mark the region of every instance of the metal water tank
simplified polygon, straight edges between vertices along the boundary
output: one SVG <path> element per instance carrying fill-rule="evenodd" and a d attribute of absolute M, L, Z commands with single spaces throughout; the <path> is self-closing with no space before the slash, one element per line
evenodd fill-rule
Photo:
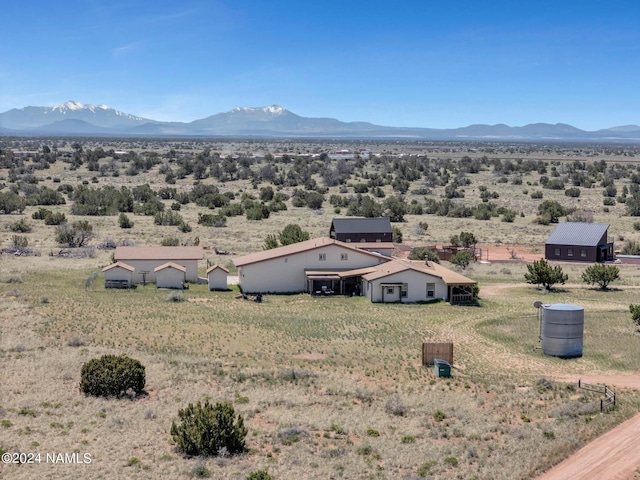
<path fill-rule="evenodd" d="M 584 319 L 584 308 L 579 306 L 560 303 L 562 304 L 552 304 L 542 305 L 541 334 L 542 349 L 544 354 L 552 356 L 565 357 L 582 357 L 583 347 Z"/>

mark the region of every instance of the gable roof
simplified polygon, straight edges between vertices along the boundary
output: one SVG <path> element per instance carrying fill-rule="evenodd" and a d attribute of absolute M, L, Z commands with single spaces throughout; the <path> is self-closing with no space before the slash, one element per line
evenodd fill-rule
<path fill-rule="evenodd" d="M 547 240 L 545 244 L 567 245 L 596 246 L 600 243 L 600 239 L 608 232 L 609 224 L 599 224 L 579 222 L 561 222 L 556 227 Z"/>
<path fill-rule="evenodd" d="M 477 282 L 462 275 L 446 268 L 434 262 L 423 263 L 397 259 L 395 258 L 388 262 L 377 266 L 375 271 L 367 274 L 363 275 L 363 279 L 370 281 L 382 278 L 408 270 L 412 270 L 442 279 L 448 285 L 475 285 Z"/>
<path fill-rule="evenodd" d="M 186 268 L 173 262 L 169 262 L 155 268 L 153 272 L 156 272 L 170 268 L 172 268 L 180 271 L 184 273 L 186 273 Z"/>
<path fill-rule="evenodd" d="M 334 218 L 332 221 L 331 229 L 337 233 L 349 234 L 358 233 L 385 233 L 392 234 L 392 229 L 389 217 L 344 217 L 342 218 Z"/>
<path fill-rule="evenodd" d="M 364 255 L 368 255 L 380 259 L 387 259 L 389 258 L 376 253 L 369 252 L 365 250 L 356 249 L 354 245 L 325 237 L 321 237 L 272 249 L 257 252 L 233 259 L 234 264 L 238 267 L 298 253 L 309 251 L 331 245 L 335 245 L 351 251 L 356 251 Z"/>
<path fill-rule="evenodd" d="M 159 247 L 139 247 L 117 246 L 113 258 L 117 261 L 122 260 L 200 260 L 204 258 L 203 249 L 199 246 L 193 246 L 189 247 L 181 246 Z"/>
<path fill-rule="evenodd" d="M 110 270 L 114 268 L 122 268 L 131 272 L 135 271 L 135 268 L 123 262 L 116 262 L 103 268 L 102 271 L 105 272 Z"/>
<path fill-rule="evenodd" d="M 219 269 L 227 273 L 228 275 L 229 271 L 227 268 L 226 268 L 218 264 L 214 264 L 216 265 L 213 265 L 206 270 L 206 274 L 208 275 L 211 272 L 217 269 Z"/>

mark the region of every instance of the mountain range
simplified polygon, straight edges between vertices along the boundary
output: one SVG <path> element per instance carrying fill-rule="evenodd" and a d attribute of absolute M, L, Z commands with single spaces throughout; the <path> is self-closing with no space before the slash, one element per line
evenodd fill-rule
<path fill-rule="evenodd" d="M 631 142 L 640 141 L 640 126 L 634 125 L 619 126 L 595 131 L 585 131 L 566 124 L 535 123 L 519 127 L 512 127 L 504 124 L 490 125 L 478 124 L 452 129 L 440 129 L 413 127 L 388 127 L 365 122 L 344 122 L 331 118 L 313 118 L 300 116 L 277 105 L 265 107 L 241 107 L 190 122 L 166 122 L 143 118 L 116 110 L 105 105 L 88 105 L 73 100 L 53 107 L 43 107 L 29 106 L 0 113 L 0 135 L 33 136 L 109 136 L 176 137 L 194 136 L 205 137 L 271 137 L 381 139 L 431 140 L 520 141 L 578 141 Z"/>

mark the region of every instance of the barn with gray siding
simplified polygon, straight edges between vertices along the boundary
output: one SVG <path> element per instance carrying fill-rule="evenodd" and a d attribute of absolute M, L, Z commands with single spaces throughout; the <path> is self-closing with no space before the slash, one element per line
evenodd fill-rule
<path fill-rule="evenodd" d="M 393 237 L 392 229 L 389 217 L 374 217 L 370 218 L 350 217 L 344 218 L 334 218 L 330 228 L 329 237 L 342 242 L 350 243 L 393 242 Z"/>
<path fill-rule="evenodd" d="M 545 256 L 547 260 L 570 261 L 576 261 L 593 263 L 613 260 L 613 241 L 608 241 L 608 224 L 603 224 L 576 222 L 560 222 L 551 234 L 545 244 Z"/>

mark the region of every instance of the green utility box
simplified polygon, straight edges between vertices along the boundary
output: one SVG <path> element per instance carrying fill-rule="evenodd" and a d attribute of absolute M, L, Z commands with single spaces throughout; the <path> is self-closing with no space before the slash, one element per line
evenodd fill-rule
<path fill-rule="evenodd" d="M 451 365 L 446 361 L 439 359 L 434 359 L 434 370 L 437 377 L 451 377 Z"/>

